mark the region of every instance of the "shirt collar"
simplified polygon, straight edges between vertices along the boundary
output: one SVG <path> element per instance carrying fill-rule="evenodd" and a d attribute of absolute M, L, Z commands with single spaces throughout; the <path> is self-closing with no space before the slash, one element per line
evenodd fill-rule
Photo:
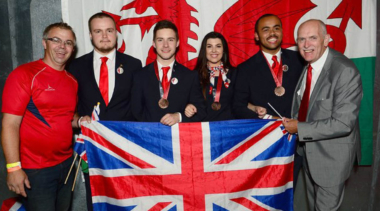
<path fill-rule="evenodd" d="M 159 71 L 161 71 L 161 68 L 164 67 L 166 66 L 164 66 L 157 61 L 157 66 Z M 173 70 L 173 66 L 175 62 L 175 59 L 171 64 L 167 65 L 171 68 L 170 69 L 169 71 Z"/>
<path fill-rule="evenodd" d="M 116 53 L 116 49 L 114 49 L 114 50 L 110 52 L 110 53 L 106 55 L 102 55 L 96 51 L 94 49 L 94 59 L 97 61 L 99 61 L 101 57 L 106 57 L 109 59 L 107 60 L 114 61 L 115 59 Z"/>
<path fill-rule="evenodd" d="M 314 63 L 310 64 L 312 66 L 313 70 L 320 71 L 321 71 L 326 61 L 329 50 L 328 46 L 325 51 L 321 57 L 316 61 Z"/>
<path fill-rule="evenodd" d="M 275 54 L 273 55 L 269 53 L 262 51 L 262 52 L 264 56 L 267 60 L 269 63 L 270 64 L 274 63 L 273 62 L 272 57 L 275 55 L 277 56 L 277 60 L 280 64 L 281 58 L 281 47 L 280 50 Z"/>

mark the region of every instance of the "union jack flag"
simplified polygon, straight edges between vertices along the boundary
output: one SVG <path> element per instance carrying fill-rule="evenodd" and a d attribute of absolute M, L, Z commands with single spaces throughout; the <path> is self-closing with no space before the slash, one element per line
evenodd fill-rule
<path fill-rule="evenodd" d="M 165 210 L 169 211 L 194 210 L 243 210 L 293 210 L 293 157 L 295 145 L 295 137 L 289 135 L 283 129 L 281 121 L 267 120 L 235 120 L 231 121 L 195 123 L 181 123 L 170 127 L 157 123 L 146 123 L 102 121 L 82 124 L 82 133 L 78 139 L 75 147 L 78 153 L 88 162 L 94 210 Z"/>
<path fill-rule="evenodd" d="M 24 211 L 26 210 L 24 206 L 22 205 L 21 200 L 19 197 L 14 197 L 12 198 L 11 198 L 4 200 L 1 206 L 0 211 Z"/>

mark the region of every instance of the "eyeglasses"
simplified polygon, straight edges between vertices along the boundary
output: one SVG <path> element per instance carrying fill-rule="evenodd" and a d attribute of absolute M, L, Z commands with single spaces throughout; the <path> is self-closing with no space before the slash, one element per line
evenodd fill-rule
<path fill-rule="evenodd" d="M 69 40 L 63 41 L 59 38 L 55 37 L 51 38 L 47 38 L 45 39 L 51 41 L 55 44 L 60 45 L 63 43 L 65 44 L 63 45 L 70 47 L 74 47 L 75 43 L 73 41 Z"/>

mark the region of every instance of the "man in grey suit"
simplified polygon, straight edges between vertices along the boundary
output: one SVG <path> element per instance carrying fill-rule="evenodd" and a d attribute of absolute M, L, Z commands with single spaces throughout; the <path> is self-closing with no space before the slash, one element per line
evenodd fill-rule
<path fill-rule="evenodd" d="M 327 47 L 331 36 L 327 34 L 325 24 L 319 20 L 308 20 L 299 26 L 297 40 L 299 50 L 302 56 L 309 64 L 305 69 L 296 87 L 293 99 L 292 112 L 293 119 L 284 118 L 283 123 L 287 131 L 291 133 L 298 133 L 299 141 L 298 151 L 304 158 L 303 164 L 305 173 L 308 200 L 310 210 L 338 210 L 344 196 L 344 184 L 349 176 L 356 158 L 360 159 L 360 144 L 358 116 L 362 94 L 362 86 L 360 74 L 352 61 L 340 53 Z"/>

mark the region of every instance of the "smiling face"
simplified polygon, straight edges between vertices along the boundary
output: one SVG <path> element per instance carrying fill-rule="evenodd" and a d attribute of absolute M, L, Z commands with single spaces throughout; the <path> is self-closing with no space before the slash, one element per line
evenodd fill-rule
<path fill-rule="evenodd" d="M 43 40 L 43 44 L 45 51 L 43 61 L 48 65 L 53 68 L 57 70 L 63 70 L 67 61 L 70 57 L 74 50 L 74 45 L 69 45 L 65 44 L 66 41 L 70 41 L 75 44 L 75 39 L 73 34 L 70 30 L 58 28 L 59 27 L 56 27 L 51 29 L 48 33 L 47 38 L 58 38 L 62 41 L 60 44 L 54 42 L 50 40 Z"/>
<path fill-rule="evenodd" d="M 96 51 L 102 55 L 106 55 L 112 51 L 116 46 L 117 37 L 117 33 L 114 21 L 107 17 L 102 17 L 104 18 L 95 18 L 90 22 L 91 26 L 90 37 L 95 50 Z"/>
<path fill-rule="evenodd" d="M 280 19 L 275 16 L 269 16 L 262 18 L 258 23 L 257 30 L 255 33 L 255 38 L 260 44 L 261 50 L 267 53 L 269 53 L 273 55 L 279 51 L 281 47 L 281 44 L 283 35 L 282 31 L 282 27 Z"/>
<path fill-rule="evenodd" d="M 221 39 L 217 38 L 211 38 L 207 40 L 206 49 L 206 57 L 208 61 L 209 66 L 212 67 L 219 66 L 221 63 L 221 61 L 223 54 L 224 51 L 223 46 Z"/>
<path fill-rule="evenodd" d="M 324 33 L 321 24 L 317 21 L 307 21 L 300 26 L 298 30 L 298 35 L 297 42 L 300 53 L 303 58 L 309 63 L 313 63 L 319 59 L 323 54 L 327 48 L 330 37 L 328 34 Z"/>
<path fill-rule="evenodd" d="M 168 65 L 174 61 L 175 59 L 176 48 L 179 46 L 179 41 L 176 37 L 176 33 L 172 29 L 166 28 L 161 29 L 157 30 L 155 38 L 153 41 L 153 45 L 156 50 L 157 54 L 157 60 L 160 64 L 164 65 Z"/>

